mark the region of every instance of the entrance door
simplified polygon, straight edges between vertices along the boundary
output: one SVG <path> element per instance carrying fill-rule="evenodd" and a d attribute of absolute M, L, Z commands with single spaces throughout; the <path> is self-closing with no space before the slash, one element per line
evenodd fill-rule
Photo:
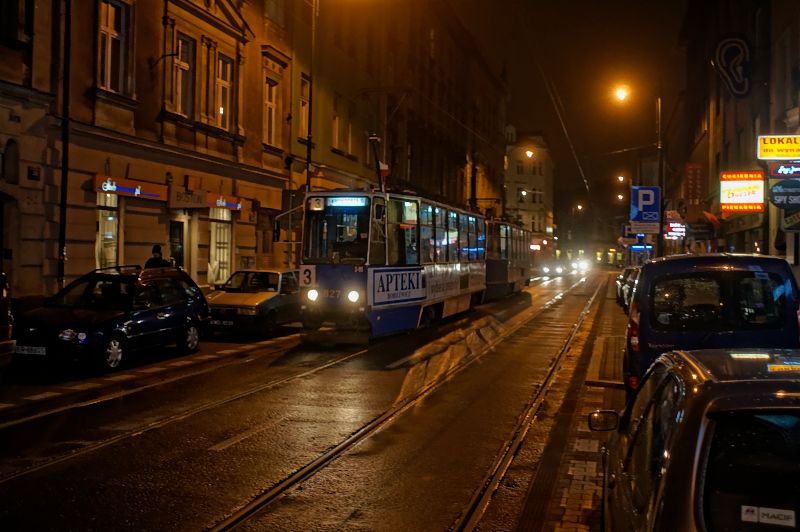
<path fill-rule="evenodd" d="M 174 265 L 183 268 L 184 266 L 184 221 L 170 221 L 169 234 L 169 241 L 171 257 L 174 262 Z"/>

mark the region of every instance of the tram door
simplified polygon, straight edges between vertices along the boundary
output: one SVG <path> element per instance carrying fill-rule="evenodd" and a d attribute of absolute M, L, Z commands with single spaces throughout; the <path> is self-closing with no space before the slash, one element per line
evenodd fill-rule
<path fill-rule="evenodd" d="M 378 197 L 373 197 L 373 215 L 370 224 L 370 238 L 369 265 L 386 265 L 386 208 L 385 199 Z"/>

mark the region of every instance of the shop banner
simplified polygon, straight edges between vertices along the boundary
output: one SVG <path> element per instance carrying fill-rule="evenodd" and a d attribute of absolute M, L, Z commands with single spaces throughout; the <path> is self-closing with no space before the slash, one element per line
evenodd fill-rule
<path fill-rule="evenodd" d="M 146 199 L 161 201 L 168 201 L 168 187 L 164 185 L 121 178 L 112 177 L 96 174 L 94 181 L 94 188 L 95 192 L 100 193 L 115 194 L 120 196 L 135 197 Z"/>
<path fill-rule="evenodd" d="M 800 178 L 800 163 L 789 163 L 769 162 L 769 176 L 772 178 L 782 179 L 787 178 Z"/>
<path fill-rule="evenodd" d="M 759 135 L 757 143 L 757 158 L 761 160 L 800 160 L 800 135 Z"/>
<path fill-rule="evenodd" d="M 207 199 L 208 201 L 208 192 L 204 190 L 188 190 L 182 187 L 176 186 L 170 187 L 169 202 L 169 209 L 176 209 L 208 208 Z"/>
<path fill-rule="evenodd" d="M 720 172 L 720 207 L 722 212 L 764 212 L 764 170 L 742 170 L 740 171 L 726 171 Z"/>
<path fill-rule="evenodd" d="M 242 200 L 237 197 L 221 194 L 208 192 L 206 200 L 207 206 L 213 208 L 223 208 L 231 210 L 242 210 Z"/>

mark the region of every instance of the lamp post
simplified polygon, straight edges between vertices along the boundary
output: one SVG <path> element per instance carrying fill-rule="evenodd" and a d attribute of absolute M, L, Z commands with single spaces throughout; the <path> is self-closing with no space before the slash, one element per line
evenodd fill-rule
<path fill-rule="evenodd" d="M 660 199 L 660 216 L 657 243 L 657 251 L 656 256 L 665 256 L 664 226 L 665 214 L 664 210 L 665 200 L 665 185 L 663 144 L 662 137 L 662 106 L 661 89 L 660 84 L 657 87 L 655 99 L 656 111 L 656 141 L 658 173 L 657 178 L 661 194 Z M 614 92 L 615 96 L 620 102 L 624 102 L 630 94 L 630 89 L 626 86 L 618 86 Z M 621 181 L 622 175 L 617 178 Z"/>
<path fill-rule="evenodd" d="M 316 33 L 316 20 L 318 13 L 318 0 L 312 0 L 311 27 L 311 42 L 309 72 L 308 110 L 307 125 L 306 152 L 306 192 L 310 192 L 311 188 L 312 150 L 312 136 L 313 98 L 314 68 Z"/>

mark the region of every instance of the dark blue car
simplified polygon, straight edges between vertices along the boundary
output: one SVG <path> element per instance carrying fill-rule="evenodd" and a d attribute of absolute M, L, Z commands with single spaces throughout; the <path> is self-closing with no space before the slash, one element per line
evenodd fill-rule
<path fill-rule="evenodd" d="M 623 375 L 626 388 L 629 393 L 638 387 L 639 380 L 653 361 L 663 352 L 679 349 L 738 348 L 756 347 L 767 348 L 797 348 L 800 344 L 798 325 L 798 286 L 790 266 L 785 259 L 760 255 L 712 254 L 708 255 L 680 255 L 657 259 L 643 265 L 630 303 L 626 353 L 623 364 Z"/>
<path fill-rule="evenodd" d="M 25 313 L 18 317 L 14 330 L 16 341 L 15 357 L 21 358 L 72 359 L 90 359 L 106 370 L 117 369 L 130 353 L 175 343 L 182 351 L 192 351 L 198 348 L 200 332 L 205 326 L 209 317 L 209 308 L 203 293 L 185 271 L 175 268 L 144 269 L 123 266 L 96 270 L 77 279 L 46 301 L 45 306 Z"/>

